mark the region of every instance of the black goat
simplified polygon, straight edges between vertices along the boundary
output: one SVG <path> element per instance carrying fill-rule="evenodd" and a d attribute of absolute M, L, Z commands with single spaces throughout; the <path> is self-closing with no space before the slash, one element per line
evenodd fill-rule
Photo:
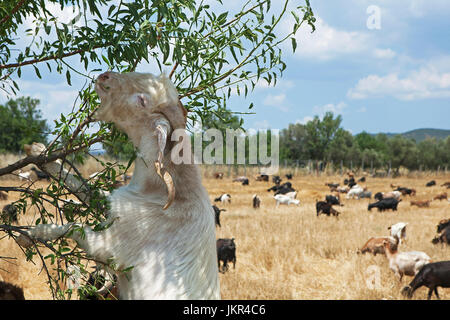
<path fill-rule="evenodd" d="M 412 298 L 414 291 L 423 286 L 426 286 L 429 290 L 427 299 L 430 301 L 433 291 L 438 299 L 440 299 L 437 288 L 440 287 L 446 288 L 450 288 L 450 261 L 440 261 L 438 262 L 434 262 L 424 265 L 414 278 L 410 283 L 410 284 L 402 289 L 402 294 L 408 298 Z"/>
<path fill-rule="evenodd" d="M 279 194 L 284 194 L 295 191 L 296 190 L 292 188 L 292 184 L 289 182 L 287 182 L 281 185 L 276 185 L 266 190 L 269 191 L 273 191 L 275 192 L 274 195 Z"/>
<path fill-rule="evenodd" d="M 325 200 L 328 203 L 332 205 L 337 205 L 344 206 L 340 203 L 340 199 L 338 197 L 331 195 L 326 195 Z"/>
<path fill-rule="evenodd" d="M 288 180 L 291 180 L 293 176 L 293 174 L 289 173 L 285 175 Z"/>
<path fill-rule="evenodd" d="M 254 209 L 256 209 L 260 207 L 260 205 L 261 201 L 259 197 L 255 194 L 252 199 L 252 204 Z"/>
<path fill-rule="evenodd" d="M 236 246 L 233 238 L 229 239 L 218 239 L 216 242 L 217 253 L 218 259 L 218 264 L 219 272 L 225 273 L 228 269 L 228 262 L 232 262 L 233 264 L 233 269 L 235 269 L 236 259 Z M 222 269 L 220 263 L 222 260 Z"/>
<path fill-rule="evenodd" d="M 215 220 L 216 226 L 217 226 L 221 227 L 220 220 L 220 212 L 225 211 L 227 210 L 225 209 L 220 209 L 215 205 L 211 206 L 213 207 L 215 214 Z"/>
<path fill-rule="evenodd" d="M 321 213 L 325 214 L 328 216 L 332 215 L 338 217 L 338 215 L 341 213 L 332 208 L 332 204 L 322 201 L 317 201 L 316 204 L 316 212 L 318 217 L 320 214 Z"/>
<path fill-rule="evenodd" d="M 398 203 L 402 200 L 397 200 L 393 198 L 386 198 L 388 199 L 383 199 L 379 201 L 368 205 L 368 211 L 371 211 L 372 208 L 377 208 L 379 212 L 384 211 L 390 209 L 394 210 L 392 211 L 397 211 L 397 209 Z"/>
<path fill-rule="evenodd" d="M 249 185 L 249 179 L 246 179 L 242 181 L 242 185 Z"/>
<path fill-rule="evenodd" d="M 277 185 L 279 185 L 281 183 L 282 179 L 281 180 L 280 176 L 273 176 L 272 178 L 272 182 L 276 184 Z"/>
<path fill-rule="evenodd" d="M 434 180 L 432 180 L 426 183 L 426 187 L 436 186 L 434 185 L 436 185 L 436 181 Z"/>
<path fill-rule="evenodd" d="M 25 300 L 23 289 L 15 285 L 8 282 L 2 281 L 0 281 L 0 300 Z"/>

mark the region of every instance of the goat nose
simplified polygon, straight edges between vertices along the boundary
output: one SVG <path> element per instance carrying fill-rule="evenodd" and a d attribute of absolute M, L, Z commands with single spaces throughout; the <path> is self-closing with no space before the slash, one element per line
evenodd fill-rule
<path fill-rule="evenodd" d="M 110 77 L 110 73 L 108 72 L 106 72 L 104 73 L 100 75 L 99 75 L 98 79 L 99 77 L 99 80 L 105 81 L 109 79 Z"/>

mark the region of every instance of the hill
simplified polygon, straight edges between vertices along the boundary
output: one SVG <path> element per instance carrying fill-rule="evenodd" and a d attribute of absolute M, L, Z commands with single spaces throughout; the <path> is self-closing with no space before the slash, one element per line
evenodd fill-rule
<path fill-rule="evenodd" d="M 418 142 L 425 140 L 427 138 L 445 139 L 446 137 L 450 136 L 450 130 L 442 129 L 423 128 L 421 129 L 417 129 L 402 133 L 386 133 L 386 135 L 390 137 L 393 136 L 400 134 L 408 138 L 411 138 Z"/>

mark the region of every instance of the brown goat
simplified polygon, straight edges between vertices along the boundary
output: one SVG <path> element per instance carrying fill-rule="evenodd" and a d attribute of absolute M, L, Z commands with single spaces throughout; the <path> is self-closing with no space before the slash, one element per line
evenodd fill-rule
<path fill-rule="evenodd" d="M 214 173 L 214 178 L 217 179 L 223 179 L 223 176 L 224 174 L 220 172 L 218 173 Z"/>
<path fill-rule="evenodd" d="M 421 201 L 417 200 L 418 201 L 412 201 L 410 202 L 411 206 L 416 205 L 418 207 L 422 207 L 420 208 L 426 207 L 430 207 L 430 204 L 432 200 L 425 200 Z"/>
<path fill-rule="evenodd" d="M 446 192 L 444 192 L 434 197 L 433 200 L 446 200 L 448 196 Z"/>
<path fill-rule="evenodd" d="M 371 253 L 375 256 L 378 254 L 385 254 L 384 241 L 388 241 L 397 247 L 399 240 L 395 235 L 395 237 L 391 237 L 387 236 L 389 237 L 374 237 L 370 238 L 360 250 L 358 250 L 358 253 L 364 254 L 367 252 Z"/>

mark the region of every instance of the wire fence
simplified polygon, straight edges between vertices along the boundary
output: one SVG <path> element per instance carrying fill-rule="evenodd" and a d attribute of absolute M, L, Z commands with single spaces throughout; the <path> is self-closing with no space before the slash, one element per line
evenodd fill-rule
<path fill-rule="evenodd" d="M 348 163 L 340 162 L 336 163 L 332 161 L 306 160 L 288 160 L 281 161 L 277 175 L 283 176 L 286 174 L 292 174 L 295 176 L 306 176 L 310 175 L 321 176 L 334 176 L 338 175 L 343 176 L 352 171 L 356 176 L 385 177 L 390 177 L 394 178 L 399 176 L 416 177 L 421 177 L 444 176 L 450 174 L 447 164 L 436 168 L 428 168 L 422 165 L 416 170 L 409 170 L 405 168 L 401 168 L 398 170 L 393 170 L 391 160 L 384 165 L 375 167 L 372 161 L 367 164 L 362 163 L 355 166 L 352 162 Z M 202 164 L 201 169 L 204 177 L 212 177 L 217 173 L 223 173 L 224 177 L 248 176 L 252 177 L 261 174 L 267 174 L 268 170 L 265 166 L 259 165 L 250 165 L 246 164 L 236 165 L 230 165 Z"/>

